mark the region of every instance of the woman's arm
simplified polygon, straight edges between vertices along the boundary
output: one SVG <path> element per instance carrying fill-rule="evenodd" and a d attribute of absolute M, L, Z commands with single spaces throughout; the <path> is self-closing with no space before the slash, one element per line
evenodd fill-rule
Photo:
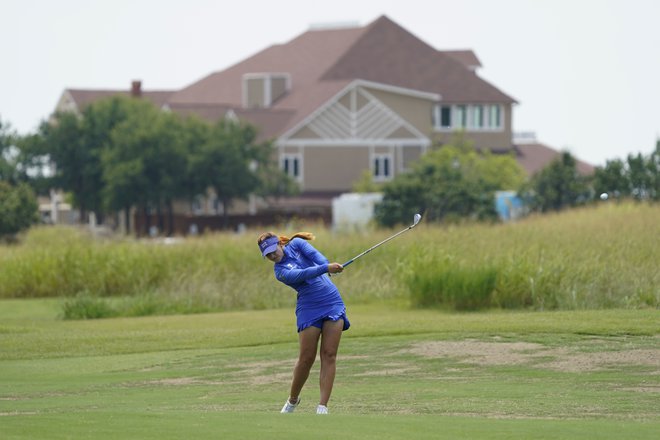
<path fill-rule="evenodd" d="M 318 265 L 328 265 L 329 261 L 323 254 L 316 249 L 309 243 L 302 239 L 295 239 L 293 243 L 297 251 L 301 253 Z"/>
<path fill-rule="evenodd" d="M 309 279 L 322 275 L 328 271 L 328 263 L 303 269 L 293 269 L 282 266 L 275 267 L 275 274 L 277 279 L 287 284 L 297 284 Z"/>

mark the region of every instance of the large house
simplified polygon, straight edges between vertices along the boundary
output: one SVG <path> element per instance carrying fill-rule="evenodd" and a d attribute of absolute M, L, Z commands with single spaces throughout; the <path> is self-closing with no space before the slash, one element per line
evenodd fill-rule
<path fill-rule="evenodd" d="M 311 29 L 286 43 L 273 45 L 230 67 L 211 74 L 178 91 L 142 91 L 139 82 L 134 82 L 130 93 L 149 99 L 163 109 L 184 114 L 194 113 L 211 120 L 222 118 L 238 118 L 251 123 L 259 129 L 261 138 L 274 140 L 275 156 L 282 169 L 300 184 L 301 196 L 289 200 L 253 201 L 249 210 L 254 213 L 257 209 L 330 208 L 332 196 L 349 191 L 366 170 L 371 170 L 375 181 L 385 182 L 404 172 L 432 145 L 446 143 L 456 131 L 461 130 L 478 148 L 499 152 L 517 152 L 512 142 L 512 106 L 517 103 L 514 99 L 478 75 L 479 60 L 471 50 L 439 51 L 383 15 L 371 23 L 362 27 Z M 92 100 L 117 91 L 65 90 L 57 109 L 78 110 Z"/>

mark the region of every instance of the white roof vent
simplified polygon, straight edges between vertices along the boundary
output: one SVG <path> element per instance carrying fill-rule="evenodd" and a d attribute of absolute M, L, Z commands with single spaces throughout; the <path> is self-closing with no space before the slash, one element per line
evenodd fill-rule
<path fill-rule="evenodd" d="M 312 23 L 309 28 L 309 30 L 331 30 L 340 29 L 355 28 L 360 27 L 359 22 L 355 21 L 344 21 L 342 22 L 328 22 Z"/>

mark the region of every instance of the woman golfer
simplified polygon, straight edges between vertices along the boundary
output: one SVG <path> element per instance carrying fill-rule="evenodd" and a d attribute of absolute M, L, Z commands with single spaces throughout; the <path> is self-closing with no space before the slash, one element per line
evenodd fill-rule
<path fill-rule="evenodd" d="M 316 414 L 328 414 L 327 406 L 333 386 L 336 369 L 336 357 L 342 332 L 350 327 L 346 314 L 346 308 L 338 290 L 327 275 L 342 272 L 343 268 L 338 262 L 331 263 L 307 241 L 315 237 L 310 233 L 297 233 L 290 238 L 266 232 L 257 239 L 262 255 L 274 263 L 274 272 L 277 279 L 297 291 L 296 315 L 299 338 L 299 357 L 294 369 L 289 398 L 280 412 L 285 413 L 292 413 L 301 401 L 300 394 L 309 374 L 316 357 L 319 338 L 321 342 L 320 351 L 320 398 Z"/>

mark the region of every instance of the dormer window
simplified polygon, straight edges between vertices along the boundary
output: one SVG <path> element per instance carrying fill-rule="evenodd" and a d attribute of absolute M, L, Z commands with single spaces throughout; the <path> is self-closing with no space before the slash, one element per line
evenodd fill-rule
<path fill-rule="evenodd" d="M 490 104 L 450 105 L 436 104 L 433 108 L 432 118 L 434 129 L 441 131 L 447 131 L 459 129 L 464 129 L 470 131 L 500 131 L 504 128 L 502 113 L 502 106 L 499 104 Z"/>
<path fill-rule="evenodd" d="M 289 73 L 250 73 L 243 75 L 243 106 L 246 108 L 269 108 L 275 102 L 289 91 L 291 87 L 291 79 Z"/>

